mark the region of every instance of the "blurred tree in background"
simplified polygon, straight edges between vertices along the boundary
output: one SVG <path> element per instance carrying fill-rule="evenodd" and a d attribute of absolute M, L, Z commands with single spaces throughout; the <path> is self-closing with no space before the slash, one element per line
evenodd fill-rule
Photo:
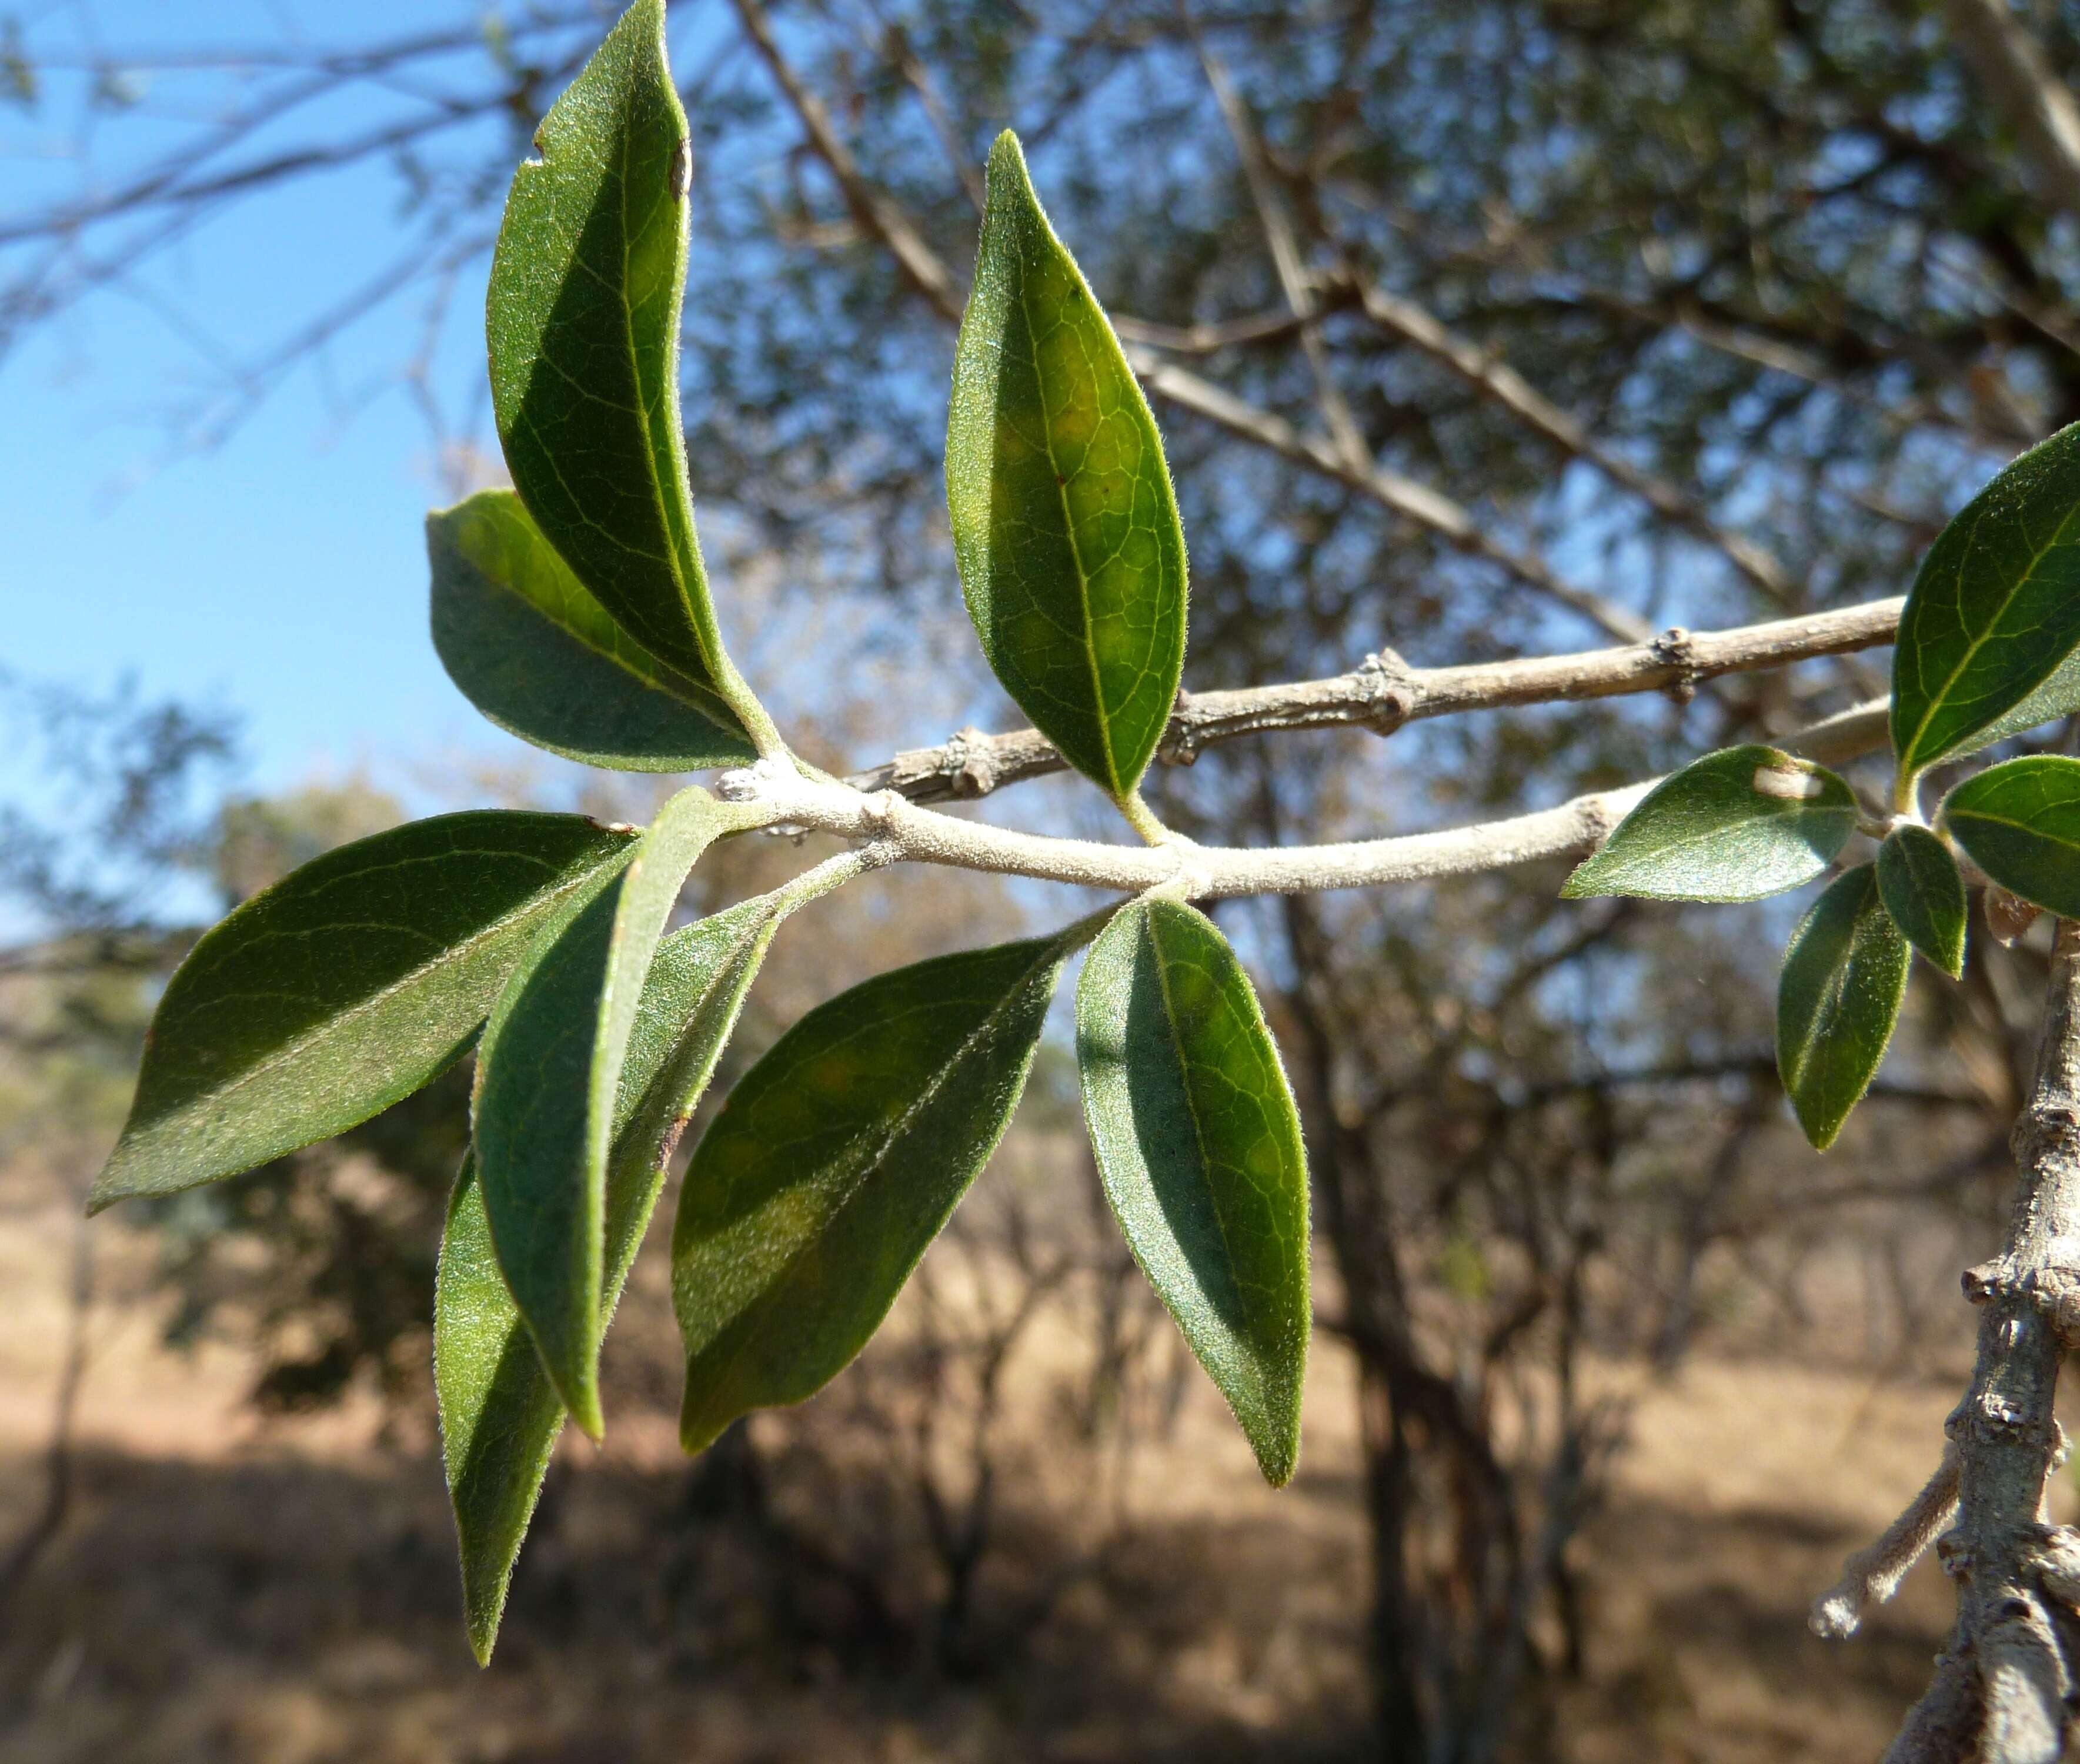
<path fill-rule="evenodd" d="M 683 359 L 693 476 L 705 520 L 808 600 L 921 626 L 956 602 L 941 480 L 945 385 L 990 135 L 1012 124 L 1164 421 L 1193 555 L 1192 690 L 1373 668 L 1380 728 L 1164 755 L 1151 789 L 1172 823 L 1271 844 L 1400 830 L 1617 782 L 1729 742 L 1766 738 L 1881 692 L 1881 676 L 1851 660 L 1633 702 L 1398 727 L 1394 669 L 1655 637 L 1680 659 L 1681 631 L 1900 592 L 1931 534 L 1994 464 L 2080 414 L 2080 220 L 2031 146 L 2032 120 L 1957 52 L 1963 0 L 1403 0 L 1212 5 L 681 0 L 673 48 L 694 132 L 694 235 Z M 1382 1758 L 1476 1760 L 1540 1750 L 1554 1684 L 1580 1662 L 1586 1619 L 1576 1544 L 1624 1425 L 1587 1373 L 1596 1355 L 1677 1361 L 1705 1328 L 1762 1330 L 1850 1310 L 1896 1343 L 1998 1204 L 2043 957 L 1976 938 L 1963 991 L 1919 996 L 1877 1096 L 1824 1167 L 1788 1129 L 1769 1054 L 1765 945 L 1677 909 L 1561 908 L 1541 870 L 1355 898 L 1295 899 L 1227 909 L 1272 1004 L 1307 1125 L 1335 1330 L 1359 1368 L 1373 1578 L 1370 1666 Z M 79 190 L 0 216 L 0 348 L 102 287 L 150 284 L 169 249 L 223 211 L 364 160 L 394 166 L 402 198 L 395 265 L 232 367 L 171 417 L 182 444 L 218 436 L 376 301 L 406 300 L 465 332 L 512 158 L 606 22 L 591 6 L 541 4 L 422 36 L 159 65 L 115 43 L 69 61 L 15 31 L 4 67 L 19 103 L 93 112 L 94 145 Z M 306 1401 L 411 1364 L 451 1147 L 396 1111 L 339 1143 L 168 1209 L 191 1322 L 223 1301 L 225 1234 L 264 1238 L 270 1288 L 241 1300 L 263 1333 L 321 1295 L 321 1334 L 274 1347 L 262 1391 Z M 381 807 L 315 800 L 228 810 L 210 861 L 234 898 Z M 398 371 L 461 484 L 481 455 L 482 410 L 446 396 L 430 348 Z M 196 81 L 209 107 L 173 146 L 125 145 L 153 107 L 118 98 Z M 112 935 L 33 841 L 18 844 L 65 938 Z M 2040 0 L 2020 11 L 2056 80 L 2080 64 L 2080 9 Z M 1826 1243 L 1881 1244 L 1891 1272 L 1845 1298 Z M 838 736 L 892 725 L 781 680 L 858 766 Z M 390 108 L 349 128 L 327 105 L 367 87 Z M 965 693 L 985 723 L 1008 720 L 978 683 Z"/>

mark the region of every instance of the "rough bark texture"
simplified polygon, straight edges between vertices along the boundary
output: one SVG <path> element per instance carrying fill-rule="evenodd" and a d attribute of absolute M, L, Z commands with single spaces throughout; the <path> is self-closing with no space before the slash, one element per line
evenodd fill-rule
<path fill-rule="evenodd" d="M 1207 746 L 1269 731 L 1355 727 L 1389 735 L 1408 723 L 1446 714 L 1659 691 L 1683 695 L 1711 678 L 1869 648 L 1892 642 L 1903 600 L 1893 599 L 1722 631 L 1667 631 L 1648 643 L 1598 652 L 1427 668 L 1412 668 L 1391 655 L 1377 656 L 1346 675 L 1265 687 L 1180 693 L 1157 754 L 1164 763 L 1190 765 Z M 906 751 L 847 780 L 862 791 L 893 789 L 915 803 L 973 798 L 1066 766 L 1060 755 L 1038 731 L 1025 729 L 995 735 L 967 729 L 938 748 Z"/>
<path fill-rule="evenodd" d="M 2080 1531 L 2045 1523 L 2044 1494 L 2065 1443 L 2053 1412 L 2061 1361 L 2080 1321 L 2080 925 L 2059 924 L 2033 1087 L 2013 1134 L 2020 1186 L 2001 1254 L 1964 1276 L 1966 1294 L 1982 1306 L 1976 1367 L 1967 1394 L 1946 1423 L 1956 1468 L 1957 1523 L 1937 1543 L 1938 1553 L 1957 1586 L 1958 1617 L 1931 1685 L 1886 1754 L 1888 1764 L 2056 1764 L 2074 1711 L 2076 1646 L 2080 1646 Z"/>

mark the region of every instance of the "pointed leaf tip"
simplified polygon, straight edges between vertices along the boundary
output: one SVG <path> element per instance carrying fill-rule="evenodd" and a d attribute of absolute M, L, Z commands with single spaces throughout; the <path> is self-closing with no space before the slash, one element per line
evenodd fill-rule
<path fill-rule="evenodd" d="M 587 589 L 643 648 L 702 686 L 717 689 L 729 671 L 712 608 L 690 498 L 679 400 L 678 341 L 689 229 L 685 185 L 688 128 L 666 61 L 661 0 L 641 0 L 622 18 L 543 120 L 535 140 L 540 158 L 520 166 L 512 183 L 493 260 L 487 305 L 487 333 L 495 421 L 516 488 L 541 530 Z"/>
<path fill-rule="evenodd" d="M 1181 672 L 1187 595 L 1185 546 L 1159 430 L 1117 338 L 1069 252 L 1054 233 L 1033 189 L 1017 137 L 1007 129 L 992 146 L 975 280 L 959 333 L 949 414 L 946 471 L 950 516 L 965 597 L 986 656 L 1004 689 L 1075 766 L 1122 802 L 1132 794 L 1168 724 Z"/>
<path fill-rule="evenodd" d="M 1795 931 L 1786 951 L 1780 980 L 1777 1016 L 1778 1064 L 1781 1079 L 1804 1132 L 1817 1150 L 1828 1149 L 1876 1075 L 1895 1027 L 1909 974 L 1910 947 L 1882 904 L 1874 866 L 1864 864 L 1830 882 Z"/>
<path fill-rule="evenodd" d="M 1600 848 L 1579 865 L 1562 886 L 1566 898 L 1628 895 L 1651 899 L 1737 901 L 1759 899 L 1800 886 L 1824 874 L 1855 830 L 1859 810 L 1847 783 L 1827 769 L 1769 747 L 1751 744 L 1709 753 L 1662 781 L 1626 816 Z"/>
<path fill-rule="evenodd" d="M 1310 1326 L 1307 1174 L 1297 1112 L 1254 991 L 1226 939 L 1205 916 L 1177 902 L 1144 900 L 1122 909 L 1092 948 L 1077 993 L 1077 1047 L 1087 1125 L 1106 1194 L 1135 1259 L 1235 1415 L 1269 1483 L 1283 1485 L 1297 1466 L 1304 1373 Z"/>
<path fill-rule="evenodd" d="M 1925 828 L 1903 824 L 1886 835 L 1875 860 L 1879 891 L 1888 912 L 1912 946 L 1954 979 L 1962 974 L 1969 908 L 1963 878 L 1956 861 L 1941 840 Z"/>
<path fill-rule="evenodd" d="M 497 1263 L 472 1160 L 466 1163 L 451 1199 L 437 1276 L 434 1336 L 435 1379 L 446 1475 L 458 1531 L 467 1626 L 473 1653 L 488 1663 L 514 1565 L 565 1414 Z M 673 1146 L 702 1097 L 777 926 L 803 896 L 790 886 L 733 907 L 665 938 L 650 967 L 621 1075 L 606 1196 L 602 1330 L 614 1310 L 662 1187 Z"/>
<path fill-rule="evenodd" d="M 356 1125 L 419 1088 L 464 1050 L 524 952 L 550 919 L 623 860 L 631 839 L 577 816 L 485 810 L 430 818 L 354 842 L 321 857 L 247 901 L 202 937 L 172 978 L 153 1015 L 134 1103 L 118 1144 L 89 1196 L 91 1213 L 129 1196 L 166 1194 L 229 1175 Z"/>
<path fill-rule="evenodd" d="M 687 1451 L 702 1450 L 743 1413 L 808 1398 L 849 1364 L 879 1326 L 916 1263 L 998 1143 L 1021 1095 L 1062 965 L 1090 932 L 1081 925 L 1058 936 L 946 956 L 877 976 L 807 1013 L 739 1081 L 694 1152 L 681 1192 L 673 1243 L 673 1294 L 688 1358 L 681 1436 Z"/>

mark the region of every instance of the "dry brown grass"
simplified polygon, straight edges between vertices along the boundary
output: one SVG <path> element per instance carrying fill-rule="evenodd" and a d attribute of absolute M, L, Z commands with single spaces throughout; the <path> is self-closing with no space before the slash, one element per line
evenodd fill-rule
<path fill-rule="evenodd" d="M 619 1388 L 637 1391 L 601 1452 L 570 1451 L 522 1571 L 497 1661 L 480 1674 L 463 1648 L 438 1469 L 423 1438 L 383 1440 L 373 1408 L 262 1427 L 243 1406 L 250 1368 L 222 1347 L 177 1357 L 161 1350 L 116 1230 L 82 1419 L 82 1500 L 59 1544 L 0 1618 L 0 1764 L 646 1764 L 852 1761 L 1338 1760 L 1365 1755 L 1360 1636 L 1366 1579 L 1348 1368 L 1327 1343 L 1316 1357 L 1301 1477 L 1283 1494 L 1265 1490 L 1212 1390 L 1194 1376 L 1169 1436 L 1144 1438 L 1114 1478 L 1091 1452 L 1047 1453 L 1049 1359 L 1068 1350 L 1043 1336 L 1013 1387 L 1004 1521 L 983 1591 L 1003 1611 L 1065 1561 L 1089 1559 L 1047 1613 L 961 1682 L 924 1663 L 912 1636 L 863 1633 L 859 1609 L 811 1577 L 780 1613 L 756 1563 L 685 1518 L 688 1474 L 643 1363 L 669 1327 L 658 1317 L 631 1331 Z M 1591 1611 L 1587 1678 L 1562 1692 L 1563 1756 L 1573 1759 L 1818 1760 L 1872 1757 L 1925 1672 L 1945 1619 L 1946 1588 L 1926 1565 L 1855 1644 L 1826 1647 L 1805 1632 L 1805 1603 L 1926 1473 L 1956 1385 L 1756 1360 L 1700 1360 L 1669 1384 L 1608 1369 L 1635 1406 L 1612 1501 L 1579 1545 Z M 68 1221 L 53 1204 L 22 1202 L 0 1219 L 0 1526 L 11 1529 L 32 1506 L 61 1326 Z M 869 1486 L 899 1455 L 858 1419 L 841 1385 L 806 1413 L 761 1423 L 779 1465 L 802 1426 L 854 1429 L 838 1460 L 849 1486 Z M 908 1624 L 929 1598 L 896 1572 L 894 1611 Z M 775 1499 L 814 1506 L 830 1496 L 782 1477 Z"/>

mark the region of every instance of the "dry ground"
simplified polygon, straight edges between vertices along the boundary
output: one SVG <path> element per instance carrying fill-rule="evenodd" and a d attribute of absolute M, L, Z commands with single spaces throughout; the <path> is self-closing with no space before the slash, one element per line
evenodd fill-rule
<path fill-rule="evenodd" d="M 901 1662 L 866 1670 L 858 1645 L 774 1646 L 769 1625 L 713 1621 L 729 1582 L 695 1589 L 710 1608 L 695 1636 L 669 1569 L 684 1539 L 686 1475 L 662 1410 L 616 1427 L 603 1453 L 571 1452 L 547 1533 L 530 1545 L 497 1661 L 480 1674 L 463 1645 L 438 1468 L 422 1441 L 383 1441 L 371 1410 L 262 1427 L 242 1405 L 247 1369 L 226 1349 L 177 1356 L 159 1348 L 149 1311 L 121 1301 L 122 1253 L 115 1255 L 82 1417 L 82 1499 L 59 1544 L 0 1615 L 0 1764 L 783 1764 L 783 1761 L 1325 1761 L 1362 1757 L 1364 1557 L 1347 1368 L 1327 1346 L 1318 1355 L 1301 1477 L 1283 1494 L 1264 1489 L 1210 1388 L 1193 1381 L 1175 1433 L 1139 1451 L 1118 1490 L 1060 1485 L 1089 1464 L 1071 1456 L 1021 1482 L 998 1573 L 1037 1576 L 1097 1504 L 1115 1502 L 1126 1522 L 1015 1653 L 965 1685 Z M 1565 1693 L 1566 1756 L 1580 1761 L 1872 1758 L 1925 1673 L 1943 1626 L 1947 1590 L 1927 1564 L 1856 1643 L 1824 1646 L 1803 1628 L 1807 1600 L 1910 1494 L 1931 1461 L 1956 1385 L 1726 1359 L 1697 1360 L 1671 1383 L 1631 1378 L 1637 1406 L 1613 1498 L 1582 1547 L 1591 1611 L 1587 1679 Z M 61 1325 L 69 1222 L 48 1205 L 0 1214 L 0 1540 L 12 1535 L 35 1500 Z"/>

